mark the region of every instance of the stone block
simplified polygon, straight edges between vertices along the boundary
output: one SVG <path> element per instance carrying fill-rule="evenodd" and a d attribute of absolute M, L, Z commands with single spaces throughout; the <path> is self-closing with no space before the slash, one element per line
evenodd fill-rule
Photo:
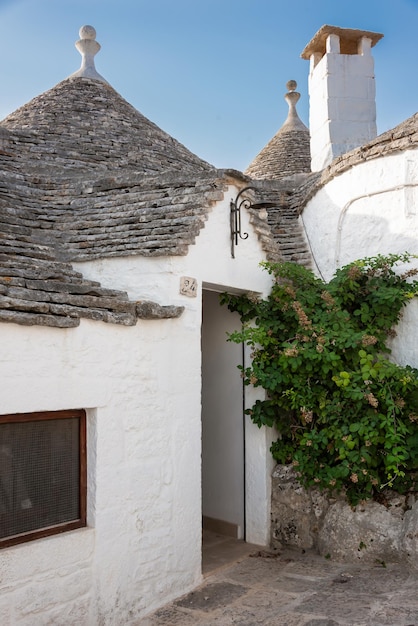
<path fill-rule="evenodd" d="M 362 124 L 366 122 L 375 121 L 376 117 L 376 109 L 374 100 L 368 100 L 364 98 L 347 97 L 339 100 L 336 113 L 338 118 L 330 118 L 339 120 L 343 123 L 348 122 L 359 124 L 360 132 L 362 132 Z"/>
<path fill-rule="evenodd" d="M 329 140 L 333 147 L 334 157 L 344 153 L 346 151 L 359 146 L 373 139 L 376 133 L 370 134 L 373 129 L 372 121 L 364 121 L 366 122 L 344 120 L 344 122 L 340 120 L 341 121 L 333 121 L 329 128 L 330 135 Z M 338 144 L 343 147 L 343 151 L 339 152 L 337 148 Z"/>
<path fill-rule="evenodd" d="M 298 481 L 292 466 L 278 465 L 273 473 L 272 488 L 272 541 L 273 545 L 287 545 L 305 549 L 312 548 L 316 546 L 320 521 L 324 516 L 329 506 L 326 497 L 316 490 L 305 490 Z"/>
<path fill-rule="evenodd" d="M 332 75 L 334 78 L 351 77 L 355 78 L 361 76 L 365 76 L 374 77 L 374 60 L 372 56 L 350 55 L 338 55 L 330 54 L 326 56 L 327 75 Z"/>
<path fill-rule="evenodd" d="M 348 562 L 364 561 L 370 563 L 393 561 L 399 560 L 401 543 L 402 521 L 398 510 L 391 507 L 386 507 L 374 501 L 370 501 L 352 508 L 347 502 L 337 501 L 328 510 L 318 537 L 318 547 L 319 553 L 325 556 L 329 555 L 333 559 Z"/>

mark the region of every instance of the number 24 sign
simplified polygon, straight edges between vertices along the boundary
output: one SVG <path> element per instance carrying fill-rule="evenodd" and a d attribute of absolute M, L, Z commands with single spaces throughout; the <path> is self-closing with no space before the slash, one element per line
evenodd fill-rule
<path fill-rule="evenodd" d="M 181 277 L 180 282 L 180 294 L 191 297 L 197 297 L 197 281 L 195 278 L 187 277 Z"/>

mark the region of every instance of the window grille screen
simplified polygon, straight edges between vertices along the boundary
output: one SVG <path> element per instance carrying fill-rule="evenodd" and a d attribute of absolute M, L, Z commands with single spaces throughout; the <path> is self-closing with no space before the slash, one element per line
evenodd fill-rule
<path fill-rule="evenodd" d="M 83 411 L 6 416 L 0 417 L 0 543 L 5 541 L 10 545 L 10 538 L 16 538 L 12 543 L 68 529 L 64 525 L 70 524 L 73 528 L 85 524 L 85 504 L 84 481 L 82 477 L 85 464 L 83 439 L 85 431 L 85 416 Z"/>

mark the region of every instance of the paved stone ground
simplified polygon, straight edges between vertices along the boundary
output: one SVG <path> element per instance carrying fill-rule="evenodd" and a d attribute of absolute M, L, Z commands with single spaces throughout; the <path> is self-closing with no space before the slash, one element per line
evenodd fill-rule
<path fill-rule="evenodd" d="M 256 552 L 241 561 L 209 575 L 201 586 L 192 592 L 140 621 L 140 626 L 385 626 L 418 626 L 418 570 L 401 563 L 352 564 L 348 565 L 333 562 L 310 552 L 305 553 L 284 550 L 279 553 Z"/>

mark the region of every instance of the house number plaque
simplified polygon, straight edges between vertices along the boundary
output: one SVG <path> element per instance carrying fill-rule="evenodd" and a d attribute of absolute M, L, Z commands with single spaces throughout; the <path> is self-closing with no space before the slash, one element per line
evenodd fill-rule
<path fill-rule="evenodd" d="M 197 297 L 197 281 L 195 278 L 187 277 L 181 277 L 180 282 L 180 294 L 190 297 Z"/>

